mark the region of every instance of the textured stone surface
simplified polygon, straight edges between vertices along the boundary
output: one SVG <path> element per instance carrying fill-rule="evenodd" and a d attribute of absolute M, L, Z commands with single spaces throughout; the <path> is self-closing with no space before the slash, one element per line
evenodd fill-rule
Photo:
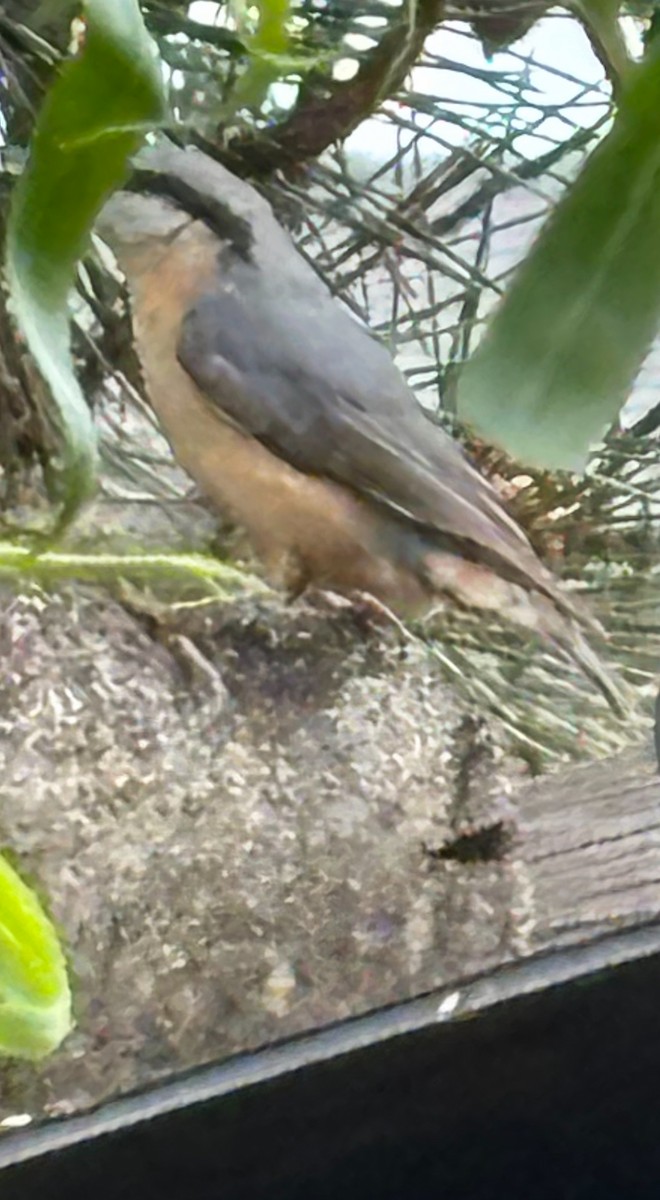
<path fill-rule="evenodd" d="M 505 760 L 488 733 L 463 713 L 422 645 L 400 645 L 395 631 L 365 631 L 351 612 L 332 614 L 272 603 L 182 615 L 180 627 L 152 638 L 145 624 L 102 593 L 72 588 L 53 595 L 5 596 L 0 617 L 0 650 L 6 667 L 0 685 L 0 791 L 2 834 L 47 897 L 70 948 L 80 1024 L 59 1053 L 40 1067 L 7 1066 L 0 1073 L 0 1113 L 70 1111 L 157 1075 L 400 999 L 525 949 L 525 898 L 515 858 L 463 864 L 429 853 L 475 823 L 509 816 L 507 778 L 523 768 Z M 481 775 L 477 801 L 471 799 L 465 773 L 469 759 Z"/>

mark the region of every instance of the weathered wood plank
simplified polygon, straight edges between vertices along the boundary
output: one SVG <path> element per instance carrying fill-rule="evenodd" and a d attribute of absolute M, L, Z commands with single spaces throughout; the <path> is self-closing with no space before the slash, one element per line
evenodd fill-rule
<path fill-rule="evenodd" d="M 632 752 L 617 759 L 581 766 L 523 789 L 518 798 L 522 860 L 527 870 L 533 895 L 533 944 L 545 947 L 652 918 L 660 913 L 660 777 L 649 747 L 648 752 Z"/>

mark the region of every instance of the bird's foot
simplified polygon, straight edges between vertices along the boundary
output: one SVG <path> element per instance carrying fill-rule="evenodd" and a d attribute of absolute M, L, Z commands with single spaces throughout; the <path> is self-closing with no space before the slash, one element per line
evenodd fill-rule
<path fill-rule="evenodd" d="M 357 591 L 350 594 L 351 605 L 356 617 L 372 626 L 391 628 L 395 627 L 405 641 L 416 640 L 412 633 L 401 620 L 388 606 L 368 592 Z"/>
<path fill-rule="evenodd" d="M 334 613 L 344 613 L 351 616 L 360 626 L 370 629 L 395 627 L 405 641 L 415 640 L 414 635 L 391 609 L 369 592 L 356 590 L 346 594 L 340 594 L 330 590 L 313 588 L 306 591 L 306 599 L 315 606 Z"/>

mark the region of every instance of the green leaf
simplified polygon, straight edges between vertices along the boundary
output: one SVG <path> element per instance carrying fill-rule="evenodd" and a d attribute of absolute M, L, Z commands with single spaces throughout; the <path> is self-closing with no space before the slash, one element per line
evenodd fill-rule
<path fill-rule="evenodd" d="M 655 49 L 646 61 L 630 70 L 620 109 L 613 126 L 545 226 L 492 321 L 480 346 L 461 374 L 458 387 L 458 412 L 488 439 L 499 444 L 519 460 L 545 467 L 581 470 L 591 443 L 599 440 L 624 403 L 660 323 L 660 49 Z"/>
<path fill-rule="evenodd" d="M 257 52 L 261 51 L 272 54 L 286 53 L 289 42 L 288 22 L 291 16 L 292 0 L 237 0 L 230 0 L 230 9 L 240 32 L 250 49 Z M 253 31 L 249 31 L 253 13 L 257 14 Z"/>
<path fill-rule="evenodd" d="M 33 1059 L 42 1057 L 55 1050 L 72 1027 L 71 997 L 64 958 L 55 930 L 32 892 L 4 859 L 0 856 L 0 1054 Z"/>
<path fill-rule="evenodd" d="M 144 26 L 137 0 L 88 0 L 85 5 L 86 31 L 84 48 L 76 59 L 66 64 L 45 100 L 34 132 L 28 165 L 15 188 L 8 227 L 7 250 L 8 277 L 15 316 L 53 398 L 49 409 L 58 448 L 52 474 L 52 498 L 62 505 L 62 522 L 69 520 L 95 487 L 96 440 L 90 411 L 75 377 L 70 350 L 67 302 L 77 262 L 84 252 L 92 223 L 109 192 L 125 178 L 127 159 L 138 147 L 146 130 L 162 122 L 165 114 L 164 87 L 156 49 Z"/>
<path fill-rule="evenodd" d="M 233 6 L 239 30 L 250 56 L 249 64 L 245 72 L 239 77 L 232 91 L 230 106 L 233 113 L 245 107 L 257 112 L 264 102 L 271 85 L 292 70 L 288 54 L 289 42 L 288 22 L 291 14 L 291 0 L 258 0 L 253 4 L 248 4 L 246 0 L 241 0 Z M 255 29 L 250 33 L 250 15 L 253 9 L 257 16 Z M 303 70 L 302 62 L 297 69 Z"/>

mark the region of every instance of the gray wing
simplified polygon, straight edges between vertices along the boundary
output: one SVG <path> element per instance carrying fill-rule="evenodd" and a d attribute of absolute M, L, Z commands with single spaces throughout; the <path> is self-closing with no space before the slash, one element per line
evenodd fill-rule
<path fill-rule="evenodd" d="M 471 467 L 460 448 L 425 416 L 387 352 L 322 287 L 301 288 L 301 279 L 267 278 L 258 267 L 235 260 L 219 274 L 217 289 L 201 298 L 185 317 L 178 350 L 180 361 L 207 395 L 235 422 L 301 471 L 331 478 L 371 496 L 429 530 L 441 532 L 485 549 L 533 586 L 555 596 L 551 580 L 516 524 L 508 517 L 492 487 Z"/>

